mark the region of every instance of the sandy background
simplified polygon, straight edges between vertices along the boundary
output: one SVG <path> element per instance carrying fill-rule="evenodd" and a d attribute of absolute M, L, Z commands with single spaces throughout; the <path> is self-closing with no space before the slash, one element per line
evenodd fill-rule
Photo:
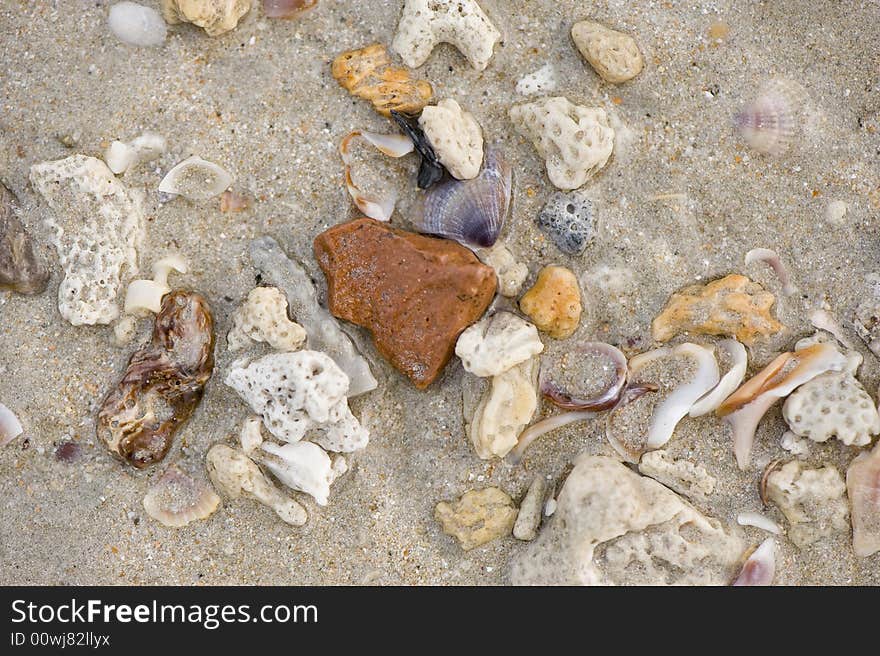
<path fill-rule="evenodd" d="M 440 46 L 419 73 L 433 83 L 438 98 L 454 97 L 478 118 L 488 139 L 502 144 L 515 169 L 514 209 L 502 237 L 533 273 L 550 262 L 570 266 L 581 279 L 586 311 L 577 339 L 597 338 L 642 349 L 650 347 L 650 322 L 676 288 L 735 271 L 746 273 L 778 293 L 779 285 L 764 265 L 742 266 L 750 247 L 774 247 L 788 264 L 802 293 L 780 301 L 778 313 L 790 332 L 755 355 L 754 366 L 809 332 L 806 314 L 823 299 L 843 321 L 869 289 L 864 277 L 877 269 L 880 192 L 880 2 L 833 1 L 602 2 L 497 0 L 486 6 L 506 36 L 487 70 L 478 74 L 450 46 Z M 373 431 L 369 447 L 352 458 L 353 470 L 334 485 L 327 508 L 307 502 L 311 520 L 301 530 L 287 526 L 261 505 L 241 500 L 182 530 L 165 529 L 145 515 L 140 500 L 163 466 L 139 473 L 112 458 L 94 438 L 95 410 L 150 326 L 142 321 L 135 343 L 114 348 L 109 328 L 73 328 L 59 318 L 55 299 L 60 272 L 56 256 L 42 248 L 54 271 L 48 292 L 37 298 L 0 294 L 0 399 L 19 415 L 27 434 L 0 452 L 0 583 L 97 584 L 498 584 L 506 582 L 508 560 L 525 545 L 507 537 L 466 554 L 432 520 L 434 503 L 491 482 L 519 498 L 536 472 L 561 481 L 571 460 L 582 450 L 610 454 L 599 423 L 574 425 L 540 440 L 519 468 L 478 459 L 464 436 L 461 415 L 462 368 L 456 360 L 428 391 L 418 392 L 381 361 L 363 338 L 381 387 L 351 405 Z M 319 231 L 355 215 L 341 183 L 337 143 L 353 127 L 390 132 L 390 125 L 365 102 L 351 98 L 330 76 L 329 61 L 341 51 L 392 39 L 402 3 L 398 0 L 321 1 L 317 10 L 297 22 L 268 21 L 255 9 L 232 33 L 213 39 L 191 26 L 171 27 L 165 45 L 151 50 L 129 48 L 108 32 L 106 0 L 0 0 L 0 176 L 21 198 L 24 221 L 43 245 L 45 211 L 26 181 L 30 164 L 80 153 L 99 156 L 107 142 L 155 130 L 168 137 L 169 151 L 157 164 L 124 177 L 127 186 L 145 189 L 148 241 L 141 254 L 143 268 L 170 251 L 180 252 L 192 263 L 192 272 L 175 280 L 208 295 L 222 336 L 232 311 L 255 282 L 245 246 L 252 237 L 269 233 L 317 274 L 310 243 Z M 551 61 L 559 72 L 558 94 L 612 111 L 622 125 L 614 159 L 586 188 L 596 200 L 599 236 L 581 257 L 563 257 L 533 222 L 552 188 L 532 147 L 514 134 L 505 112 L 517 101 L 516 80 Z M 778 407 L 761 423 L 751 472 L 736 472 L 726 429 L 713 418 L 683 421 L 669 446 L 673 454 L 702 463 L 719 479 L 719 490 L 702 509 L 729 524 L 739 511 L 760 509 L 755 483 L 763 464 L 780 455 L 782 425 Z M 798 80 L 809 92 L 808 125 L 792 152 L 777 161 L 750 155 L 731 128 L 731 115 L 773 74 Z M 216 201 L 197 206 L 180 199 L 160 206 L 156 188 L 165 170 L 192 153 L 217 162 L 235 175 L 235 187 L 260 199 L 243 214 L 221 214 Z M 222 348 L 205 399 L 166 460 L 201 472 L 205 451 L 218 440 L 232 443 L 247 409 L 220 380 L 230 359 Z M 583 62 L 567 36 L 572 22 L 590 16 L 634 34 L 646 58 L 645 72 L 624 86 L 606 86 Z M 777 580 L 786 583 L 880 584 L 880 555 L 857 562 L 846 537 L 801 551 L 782 539 Z M 856 452 L 835 442 L 813 448 L 812 462 L 845 465 Z M 385 165 L 412 202 L 416 162 L 412 157 Z M 56 461 L 54 446 L 69 438 L 82 445 L 82 458 L 71 464 Z M 868 351 L 859 376 L 873 395 L 880 375 L 877 360 Z M 824 219 L 830 200 L 846 201 L 850 212 L 839 226 Z M 707 32 L 716 20 L 730 27 L 725 41 L 711 45 Z M 70 150 L 57 137 L 67 135 L 79 143 Z M 567 346 L 549 343 L 548 358 Z M 747 537 L 756 544 L 764 535 L 753 529 Z"/>

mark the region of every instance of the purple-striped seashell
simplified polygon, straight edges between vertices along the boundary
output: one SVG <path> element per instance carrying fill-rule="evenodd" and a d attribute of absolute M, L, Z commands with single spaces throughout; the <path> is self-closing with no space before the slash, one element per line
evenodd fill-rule
<path fill-rule="evenodd" d="M 452 179 L 431 188 L 426 194 L 422 211 L 415 223 L 416 229 L 420 232 L 452 239 L 473 248 L 485 248 L 494 245 L 502 229 L 510 204 L 512 184 L 512 170 L 498 148 L 488 147 L 483 168 L 477 178 L 461 181 Z"/>
<path fill-rule="evenodd" d="M 756 98 L 734 117 L 734 123 L 749 146 L 760 153 L 776 156 L 783 154 L 789 147 L 800 127 L 802 106 L 805 99 L 804 91 L 796 83 L 776 77 L 763 86 Z"/>

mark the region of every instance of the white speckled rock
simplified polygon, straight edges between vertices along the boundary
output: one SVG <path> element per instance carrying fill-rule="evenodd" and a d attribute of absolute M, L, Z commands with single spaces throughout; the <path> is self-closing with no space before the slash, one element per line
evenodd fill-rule
<path fill-rule="evenodd" d="M 165 40 L 167 32 L 166 24 L 158 12 L 151 8 L 133 2 L 123 1 L 111 6 L 108 15 L 108 26 L 115 36 L 125 43 L 136 46 L 149 47 L 161 45 Z"/>
<path fill-rule="evenodd" d="M 108 324 L 119 316 L 119 308 L 116 300 L 123 278 L 138 273 L 138 249 L 143 238 L 143 214 L 140 195 L 127 190 L 102 161 L 92 157 L 76 155 L 64 159 L 32 165 L 30 175 L 33 188 L 47 201 L 53 213 L 46 223 L 53 231 L 51 241 L 57 251 L 65 274 L 58 291 L 58 307 L 63 318 L 76 326 L 83 325 Z"/>
<path fill-rule="evenodd" d="M 614 130 L 610 127 L 606 112 L 601 108 L 588 108 L 572 104 L 566 97 L 553 97 L 513 107 L 509 110 L 509 117 L 518 131 L 531 141 L 537 151 L 545 160 L 548 177 L 557 188 L 567 191 L 580 187 L 594 174 L 606 164 L 613 150 Z"/>
<path fill-rule="evenodd" d="M 535 326 L 512 313 L 502 311 L 481 320 L 464 331 L 456 343 L 455 353 L 461 360 L 466 371 L 482 377 L 496 376 L 542 352 L 544 348 Z"/>
<path fill-rule="evenodd" d="M 583 56 L 604 80 L 617 84 L 628 81 L 640 73 L 644 65 L 643 58 L 635 41 L 631 36 L 609 28 L 597 22 L 586 20 L 574 24 L 571 31 L 573 41 Z"/>
<path fill-rule="evenodd" d="M 494 46 L 502 36 L 475 0 L 406 0 L 395 38 L 391 48 L 400 55 L 408 66 L 416 68 L 424 64 L 438 43 L 451 43 L 466 57 L 473 68 L 480 71 L 486 68 L 493 54 Z"/>
<path fill-rule="evenodd" d="M 433 147 L 435 152 L 443 165 L 454 178 L 461 180 L 474 179 L 479 173 L 483 159 L 483 137 L 481 128 L 471 113 L 464 111 L 454 99 L 444 99 L 434 106 L 426 106 L 419 119 L 419 124 Z"/>

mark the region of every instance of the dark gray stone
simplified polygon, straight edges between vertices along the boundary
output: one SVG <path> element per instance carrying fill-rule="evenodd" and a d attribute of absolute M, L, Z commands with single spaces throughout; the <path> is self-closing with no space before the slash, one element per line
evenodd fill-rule
<path fill-rule="evenodd" d="M 582 253 L 595 236 L 592 202 L 581 193 L 576 191 L 568 193 L 556 192 L 550 197 L 539 215 L 538 222 L 539 228 L 547 234 L 558 248 L 563 252 L 570 255 L 577 255 Z"/>

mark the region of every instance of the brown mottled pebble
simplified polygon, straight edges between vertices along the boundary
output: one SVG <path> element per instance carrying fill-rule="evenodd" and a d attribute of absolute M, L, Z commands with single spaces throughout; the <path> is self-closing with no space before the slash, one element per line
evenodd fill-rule
<path fill-rule="evenodd" d="M 438 377 L 453 353 L 456 341 L 461 332 L 481 317 L 493 299 L 497 287 L 494 270 L 480 262 L 471 251 L 452 241 L 424 236 L 394 228 L 374 220 L 363 218 L 333 227 L 317 236 L 314 243 L 315 256 L 328 281 L 328 306 L 333 315 L 369 329 L 379 352 L 395 367 L 410 378 L 419 389 L 424 389 Z"/>
<path fill-rule="evenodd" d="M 98 414 L 97 433 L 111 451 L 136 467 L 142 468 L 162 460 L 170 449 L 174 435 L 193 412 L 201 399 L 214 367 L 214 335 L 212 314 L 204 298 L 192 292 L 176 291 L 166 295 L 156 318 L 151 342 L 133 354 L 121 380 L 106 398 Z"/>
<path fill-rule="evenodd" d="M 24 294 L 38 294 L 45 290 L 49 277 L 47 269 L 36 257 L 33 250 L 32 240 L 15 214 L 14 207 L 16 200 L 13 193 L 0 182 L 0 290 L 10 290 Z"/>
<path fill-rule="evenodd" d="M 467 551 L 493 540 L 510 534 L 517 517 L 517 509 L 509 495 L 497 487 L 489 487 L 484 489 L 467 491 L 459 500 L 452 502 L 441 501 L 436 505 L 434 516 L 436 521 L 441 524 L 442 530 L 458 540 L 462 549 Z"/>
<path fill-rule="evenodd" d="M 557 339 L 564 339 L 573 334 L 579 323 L 582 311 L 580 292 L 577 279 L 571 270 L 560 266 L 546 266 L 539 272 L 536 282 L 520 300 L 519 305 L 523 313 L 530 317 L 538 329 Z"/>

